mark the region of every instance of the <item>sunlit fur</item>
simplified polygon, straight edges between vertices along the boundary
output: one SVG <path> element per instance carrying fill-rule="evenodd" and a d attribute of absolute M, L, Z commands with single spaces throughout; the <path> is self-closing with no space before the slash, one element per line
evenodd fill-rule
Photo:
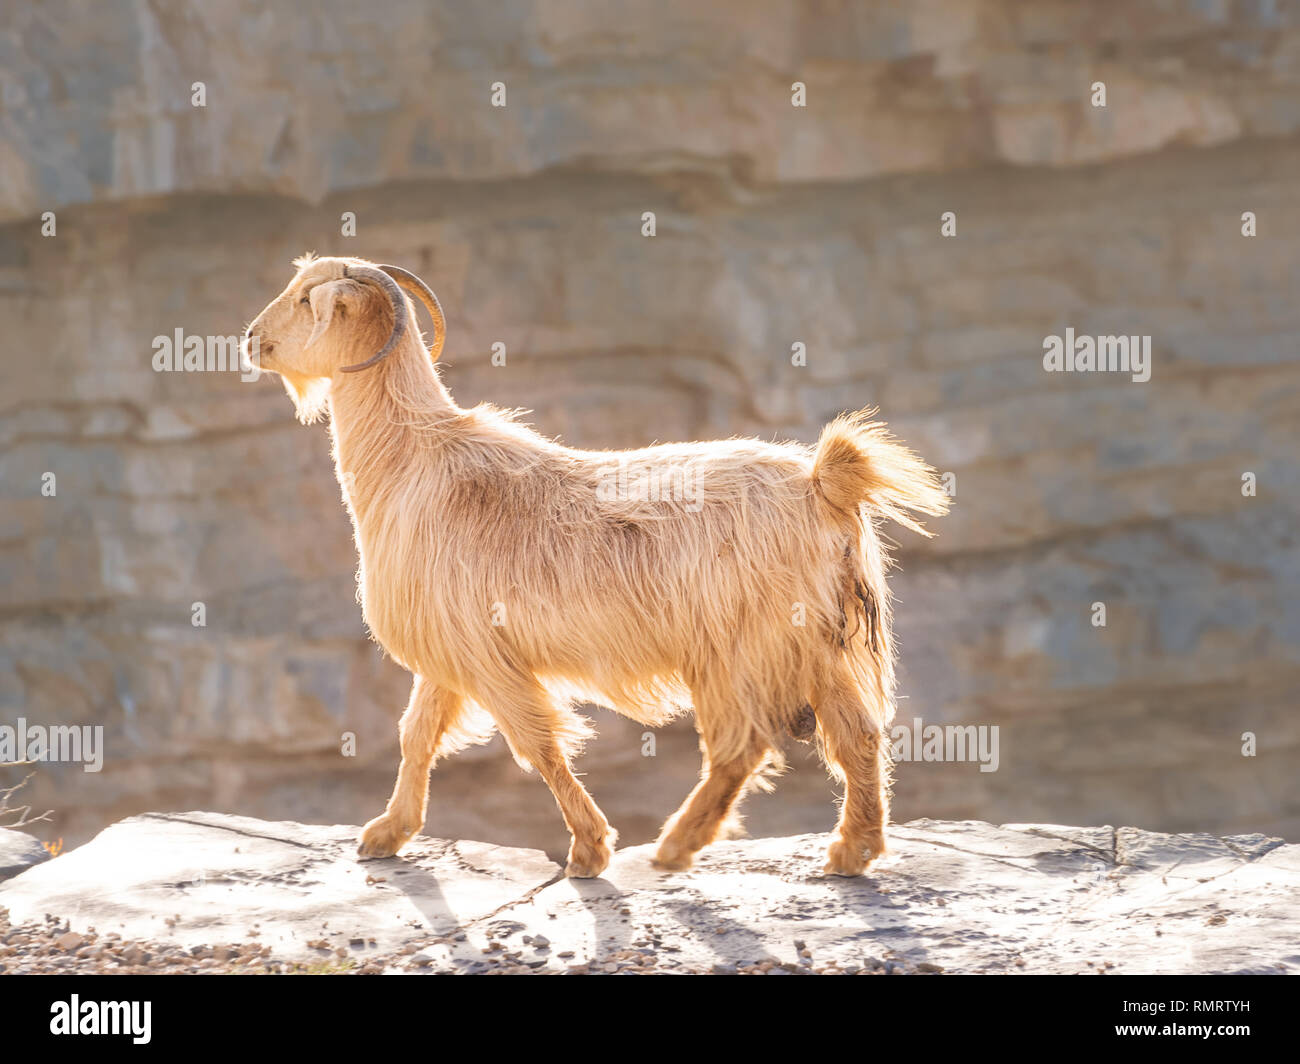
<path fill-rule="evenodd" d="M 883 851 L 889 792 L 888 722 L 892 719 L 894 678 L 886 554 L 874 526 L 884 516 L 920 531 L 908 511 L 939 515 L 948 507 L 932 470 L 863 413 L 839 417 L 824 429 L 816 448 L 746 439 L 674 444 L 622 452 L 575 450 L 539 435 L 497 408 L 456 406 L 434 369 L 442 338 L 426 351 L 410 299 L 407 337 L 386 360 L 357 374 L 337 371 L 378 351 L 394 326 L 390 304 L 376 286 L 340 278 L 349 258 L 302 259 L 291 285 L 249 327 L 261 344 L 263 368 L 280 372 L 304 422 L 328 411 L 336 468 L 360 553 L 359 597 L 367 625 L 384 650 L 417 677 L 401 726 L 402 764 L 388 810 L 365 826 L 359 852 L 365 857 L 391 856 L 425 824 L 428 771 L 436 759 L 501 730 L 518 762 L 538 769 L 551 787 L 573 837 L 567 870 L 573 876 L 599 876 L 616 836 L 568 765 L 591 729 L 571 707 L 591 700 L 647 725 L 660 725 L 693 706 L 705 756 L 701 782 L 663 828 L 655 861 L 676 870 L 729 826 L 739 797 L 778 767 L 794 720 L 811 703 L 821 754 L 847 790 L 825 870 L 852 876 Z M 620 464 L 683 489 L 656 499 L 609 491 L 610 471 Z M 322 336 L 303 347 L 332 299 L 335 312 Z"/>

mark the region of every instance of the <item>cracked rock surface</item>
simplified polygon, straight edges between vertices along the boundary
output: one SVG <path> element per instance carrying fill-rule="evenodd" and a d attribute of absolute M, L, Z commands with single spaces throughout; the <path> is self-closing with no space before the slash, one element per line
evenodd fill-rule
<path fill-rule="evenodd" d="M 576 882 L 539 851 L 419 837 L 398 858 L 360 863 L 354 855 L 358 827 L 304 825 L 198 812 L 136 816 L 109 827 L 90 843 L 0 884 L 0 971 L 249 971 L 607 973 L 689 972 L 798 974 L 1293 972 L 1300 968 L 1300 947 L 1293 934 L 1300 897 L 1300 847 L 1260 835 L 1159 834 L 1131 828 L 1016 825 L 918 820 L 890 829 L 891 853 L 858 880 L 823 877 L 824 835 L 725 841 L 707 849 L 690 872 L 662 873 L 651 867 L 649 845 L 620 850 L 602 879 Z"/>

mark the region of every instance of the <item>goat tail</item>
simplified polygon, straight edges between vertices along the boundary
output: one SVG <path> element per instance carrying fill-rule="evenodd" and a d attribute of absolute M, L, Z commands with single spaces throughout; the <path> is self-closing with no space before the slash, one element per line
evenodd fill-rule
<path fill-rule="evenodd" d="M 913 512 L 938 516 L 949 512 L 948 498 L 941 487 L 935 470 L 893 436 L 882 423 L 869 420 L 876 411 L 869 409 L 838 417 L 824 428 L 815 451 L 812 472 L 813 482 L 828 505 L 834 510 L 856 520 L 861 502 L 867 502 L 883 515 L 925 536 L 933 535 L 912 516 Z"/>

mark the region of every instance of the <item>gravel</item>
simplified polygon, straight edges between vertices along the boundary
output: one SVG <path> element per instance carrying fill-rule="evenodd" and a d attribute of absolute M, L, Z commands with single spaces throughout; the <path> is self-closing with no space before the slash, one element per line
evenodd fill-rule
<path fill-rule="evenodd" d="M 92 928 L 79 934 L 49 915 L 43 923 L 11 926 L 8 911 L 0 906 L 0 974 L 382 974 L 386 972 L 505 975 L 678 974 L 754 975 L 909 974 L 936 973 L 937 966 L 923 962 L 913 967 L 900 957 L 886 961 L 864 956 L 861 965 L 818 965 L 803 941 L 796 944 L 797 964 L 766 956 L 749 963 L 719 963 L 705 968 L 681 965 L 667 953 L 662 958 L 653 944 L 616 950 L 604 956 L 573 963 L 573 951 L 565 950 L 560 955 L 526 958 L 496 942 L 482 959 L 451 958 L 445 948 L 465 939 L 464 932 L 430 940 L 424 947 L 409 945 L 391 955 L 366 958 L 341 957 L 346 951 L 323 948 L 319 962 L 288 962 L 275 957 L 271 946 L 254 942 L 204 944 L 188 948 L 146 941 L 126 941 L 114 932 L 102 933 Z M 542 936 L 533 936 L 528 944 L 549 954 L 549 942 Z"/>

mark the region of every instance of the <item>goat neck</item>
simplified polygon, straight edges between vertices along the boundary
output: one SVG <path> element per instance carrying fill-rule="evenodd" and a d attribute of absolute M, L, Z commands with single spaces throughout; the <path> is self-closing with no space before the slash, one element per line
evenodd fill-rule
<path fill-rule="evenodd" d="M 363 372 L 333 376 L 330 391 L 330 429 L 337 475 L 355 520 L 360 526 L 377 502 L 389 492 L 441 442 L 462 412 L 442 383 L 412 319 L 405 337 L 386 359 Z"/>

